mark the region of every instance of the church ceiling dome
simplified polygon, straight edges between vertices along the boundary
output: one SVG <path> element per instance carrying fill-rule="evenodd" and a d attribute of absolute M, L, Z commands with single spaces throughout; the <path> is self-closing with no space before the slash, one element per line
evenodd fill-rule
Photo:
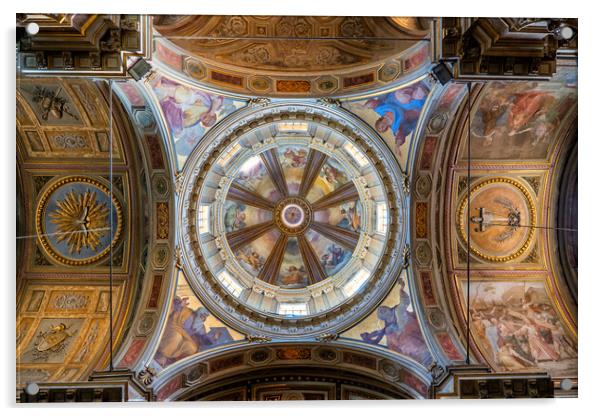
<path fill-rule="evenodd" d="M 394 282 L 394 274 L 382 272 L 401 266 L 401 245 L 404 233 L 404 212 L 401 194 L 400 174 L 392 175 L 396 168 L 390 151 L 364 129 L 354 127 L 336 110 L 323 105 L 275 104 L 249 109 L 224 126 L 191 155 L 184 170 L 183 224 L 182 235 L 185 263 L 200 295 L 214 308 L 226 310 L 221 315 L 231 317 L 233 325 L 247 330 L 288 335 L 324 332 L 333 326 L 341 327 L 357 320 Z"/>

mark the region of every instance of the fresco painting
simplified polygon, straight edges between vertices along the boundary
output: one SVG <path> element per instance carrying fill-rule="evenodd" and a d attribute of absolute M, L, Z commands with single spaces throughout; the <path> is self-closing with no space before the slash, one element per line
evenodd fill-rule
<path fill-rule="evenodd" d="M 291 194 L 297 194 L 299 189 L 302 178 L 307 162 L 307 158 L 310 150 L 304 146 L 287 146 L 278 148 L 279 158 L 280 162 L 286 178 L 288 189 Z"/>
<path fill-rule="evenodd" d="M 239 230 L 244 228 L 271 220 L 272 216 L 271 212 L 245 204 L 233 201 L 226 201 L 224 204 L 224 229 L 226 233 Z"/>
<path fill-rule="evenodd" d="M 321 222 L 336 226 L 350 231 L 361 232 L 361 220 L 362 206 L 359 199 L 355 201 L 350 201 L 334 207 L 329 208 L 325 210 L 318 211 L 314 213 L 314 221 Z"/>
<path fill-rule="evenodd" d="M 240 265 L 249 273 L 253 276 L 256 277 L 264 266 L 265 262 L 275 245 L 277 240 L 280 235 L 279 231 L 272 229 L 250 243 L 237 250 L 234 254 Z"/>
<path fill-rule="evenodd" d="M 471 282 L 470 295 L 470 310 L 473 334 L 491 364 L 501 371 L 533 371 L 537 369 L 546 371 L 555 377 L 568 377 L 577 375 L 577 345 L 574 339 L 565 329 L 547 293 L 543 281 L 481 281 Z M 461 286 L 466 297 L 467 287 L 464 281 Z"/>
<path fill-rule="evenodd" d="M 291 236 L 288 240 L 283 260 L 280 268 L 280 272 L 276 282 L 278 286 L 289 289 L 301 288 L 306 286 L 309 284 L 308 277 L 299 247 L 297 238 Z"/>
<path fill-rule="evenodd" d="M 427 366 L 433 361 L 421 331 L 420 327 L 407 285 L 407 276 L 404 272 L 398 282 L 393 288 L 390 293 L 376 310 L 355 327 L 342 334 L 342 337 L 355 339 L 373 345 L 378 345 L 413 359 L 425 366 Z"/>
<path fill-rule="evenodd" d="M 243 401 L 578 397 L 588 380 L 578 380 L 577 165 L 579 18 L 548 17 L 547 8 L 537 17 L 412 17 L 331 15 L 318 12 L 308 16 L 145 14 L 16 13 L 16 215 L 14 251 L 15 295 L 15 385 L 9 391 L 16 403 L 76 402 Z M 583 360 L 590 372 L 597 359 Z M 108 377 L 122 377 L 117 389 Z"/>
<path fill-rule="evenodd" d="M 318 233 L 310 229 L 306 232 L 306 237 L 312 246 L 321 263 L 324 270 L 328 276 L 332 276 L 342 269 L 347 264 L 351 258 L 352 252 Z"/>
<path fill-rule="evenodd" d="M 151 80 L 150 84 L 159 102 L 172 137 L 179 169 L 181 169 L 192 151 L 209 129 L 226 116 L 245 105 L 244 101 L 236 100 L 220 95 L 193 88 L 179 83 L 163 76 L 159 76 Z"/>
<path fill-rule="evenodd" d="M 466 92 L 467 88 L 464 84 L 458 83 L 460 84 L 449 84 L 446 89 L 441 96 L 438 102 L 437 109 L 438 112 L 449 112 L 453 108 L 456 103 L 457 99 L 462 95 L 461 92 Z"/>
<path fill-rule="evenodd" d="M 321 197 L 334 191 L 351 180 L 346 170 L 335 158 L 328 157 L 322 166 L 320 171 L 314 183 L 307 196 L 308 201 L 314 202 L 320 199 Z"/>
<path fill-rule="evenodd" d="M 546 159 L 554 137 L 565 121 L 571 119 L 575 113 L 577 101 L 576 68 L 566 70 L 553 82 L 492 82 L 483 92 L 472 119 L 471 155 L 473 159 L 497 159 L 510 160 L 522 158 L 527 159 Z M 467 148 L 463 152 L 466 158 Z"/>
<path fill-rule="evenodd" d="M 397 90 L 362 100 L 345 103 L 343 106 L 363 119 L 375 129 L 400 159 L 404 160 L 408 150 L 409 139 L 416 128 L 423 107 L 428 97 L 430 90 L 426 83 L 421 81 Z"/>
<path fill-rule="evenodd" d="M 276 202 L 280 197 L 280 196 L 274 185 L 273 181 L 271 180 L 266 167 L 260 156 L 253 156 L 242 164 L 235 178 L 235 182 L 239 185 L 268 199 Z"/>
<path fill-rule="evenodd" d="M 283 168 L 298 168 L 303 169 L 306 165 L 309 152 L 308 148 L 305 146 L 287 146 L 285 147 L 279 147 L 278 151 L 281 163 Z"/>
<path fill-rule="evenodd" d="M 244 339 L 243 335 L 228 328 L 205 308 L 197 298 L 188 284 L 183 273 L 179 271 L 176 293 L 173 299 L 167 322 L 158 348 L 153 361 L 161 367 L 165 367 L 189 356 L 218 346 Z"/>

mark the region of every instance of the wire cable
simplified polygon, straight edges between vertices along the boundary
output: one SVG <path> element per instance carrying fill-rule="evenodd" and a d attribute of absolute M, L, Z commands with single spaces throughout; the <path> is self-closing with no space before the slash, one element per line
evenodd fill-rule
<path fill-rule="evenodd" d="M 113 245 L 110 237 L 113 235 L 113 227 L 114 229 L 112 210 L 111 210 L 109 218 L 110 225 L 109 252 L 109 332 L 109 350 L 110 354 L 109 369 L 112 372 L 114 368 L 113 365 Z M 109 80 L 109 160 L 109 187 L 111 198 L 113 198 L 113 128 L 113 80 Z"/>
<path fill-rule="evenodd" d="M 472 83 L 469 81 L 467 85 L 468 89 L 468 150 L 467 157 L 468 155 L 467 180 L 468 184 L 467 207 L 468 212 L 470 213 L 471 185 L 471 134 L 472 136 L 471 127 L 472 106 L 471 97 L 471 89 Z M 467 294 L 466 325 L 466 364 L 470 366 L 470 286 L 470 254 L 467 257 L 467 265 L 466 269 L 467 273 Z M 470 253 L 471 241 L 470 231 L 467 234 L 467 241 Z"/>

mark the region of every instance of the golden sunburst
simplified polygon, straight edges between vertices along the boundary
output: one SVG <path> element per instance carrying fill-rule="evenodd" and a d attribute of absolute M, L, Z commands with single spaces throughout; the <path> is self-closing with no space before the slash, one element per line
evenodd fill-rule
<path fill-rule="evenodd" d="M 84 194 L 78 193 L 72 190 L 68 193 L 62 201 L 57 201 L 57 209 L 49 214 L 52 223 L 57 225 L 57 234 L 56 241 L 59 243 L 66 240 L 69 249 L 69 254 L 80 253 L 83 248 L 87 248 L 95 252 L 101 243 L 101 238 L 108 232 L 108 219 L 109 209 L 106 204 L 97 202 L 97 193 L 88 189 Z"/>

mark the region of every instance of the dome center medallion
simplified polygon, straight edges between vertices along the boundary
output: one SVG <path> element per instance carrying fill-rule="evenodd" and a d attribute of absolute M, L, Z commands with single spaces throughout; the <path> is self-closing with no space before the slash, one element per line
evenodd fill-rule
<path fill-rule="evenodd" d="M 279 201 L 275 207 L 274 218 L 279 230 L 289 235 L 297 235 L 302 233 L 306 230 L 310 223 L 311 215 L 311 209 L 308 203 L 303 199 L 299 197 L 286 197 Z"/>

